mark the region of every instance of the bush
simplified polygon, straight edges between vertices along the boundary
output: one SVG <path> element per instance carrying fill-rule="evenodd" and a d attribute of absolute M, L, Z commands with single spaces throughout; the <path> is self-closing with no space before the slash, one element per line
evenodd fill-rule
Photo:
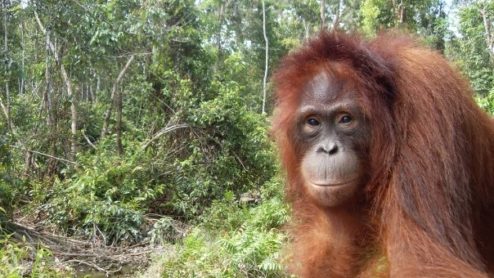
<path fill-rule="evenodd" d="M 190 83 L 186 80 L 177 80 L 179 91 L 171 104 L 176 112 L 175 118 L 171 117 L 168 126 L 177 123 L 186 123 L 188 127 L 161 136 L 150 144 L 144 144 L 143 140 L 146 136 L 129 125 L 123 134 L 124 154 L 120 156 L 115 153 L 115 138 L 110 136 L 99 142 L 96 149 L 77 155 L 78 166 L 73 170 L 64 172 L 67 178 L 54 181 L 52 185 L 33 187 L 33 198 L 42 203 L 41 210 L 49 222 L 54 223 L 69 234 L 82 235 L 86 237 L 102 236 L 107 244 L 121 241 L 134 242 L 150 237 L 159 242 L 158 235 L 174 240 L 165 218 L 153 227 L 146 220 L 146 213 L 163 215 L 182 222 L 198 223 L 197 218 L 216 200 L 221 200 L 227 191 L 236 196 L 257 189 L 272 177 L 276 164 L 271 143 L 267 136 L 268 124 L 265 117 L 252 112 L 243 103 L 236 83 L 213 83 L 218 95 L 206 101 L 199 101 L 191 93 Z M 152 235 L 146 234 L 152 229 Z"/>
<path fill-rule="evenodd" d="M 10 212 L 14 193 L 14 190 L 16 187 L 17 180 L 12 176 L 12 166 L 11 161 L 10 148 L 7 136 L 0 134 L 0 225 Z M 0 133 L 3 128 L 0 123 Z"/>
<path fill-rule="evenodd" d="M 216 201 L 202 219 L 202 224 L 193 229 L 183 240 L 183 245 L 178 247 L 177 253 L 173 257 L 165 259 L 163 277 L 285 277 L 286 275 L 280 261 L 282 259 L 280 251 L 282 246 L 286 241 L 286 236 L 280 228 L 287 222 L 289 216 L 287 207 L 282 200 L 281 185 L 278 178 L 274 178 L 263 187 L 263 194 L 270 197 L 257 206 L 251 207 L 239 204 L 233 197 L 232 192 L 227 192 L 223 201 Z"/>
<path fill-rule="evenodd" d="M 46 277 L 54 278 L 59 277 L 65 277 L 69 276 L 70 270 L 64 269 L 57 265 L 51 253 L 47 249 L 40 247 L 35 250 L 31 247 L 24 243 L 18 243 L 7 236 L 2 235 L 0 242 L 0 276 L 8 278 L 33 277 L 39 278 Z"/>
<path fill-rule="evenodd" d="M 41 208 L 48 214 L 48 220 L 67 232 L 80 235 L 89 236 L 102 235 L 107 244 L 120 241 L 134 242 L 140 240 L 145 236 L 144 215 L 152 203 L 163 194 L 165 187 L 158 178 L 159 174 L 150 156 L 145 153 L 139 151 L 138 146 L 131 146 L 132 142 L 126 142 L 129 149 L 134 150 L 126 153 L 123 158 L 105 149 L 104 146 L 94 154 L 77 157 L 80 162 L 79 169 L 69 178 L 62 181 L 55 181 L 49 200 Z"/>
<path fill-rule="evenodd" d="M 494 89 L 493 87 L 487 96 L 481 97 L 483 96 L 478 96 L 476 99 L 478 104 L 485 110 L 489 113 L 493 115 L 494 115 Z"/>

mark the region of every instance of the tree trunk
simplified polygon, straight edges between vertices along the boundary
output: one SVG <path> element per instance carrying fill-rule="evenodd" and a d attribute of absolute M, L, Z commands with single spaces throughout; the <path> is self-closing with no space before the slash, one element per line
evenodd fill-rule
<path fill-rule="evenodd" d="M 88 101 L 91 103 L 95 102 L 94 101 L 93 95 L 94 91 L 92 84 L 93 83 L 89 83 L 88 86 Z"/>
<path fill-rule="evenodd" d="M 52 126 L 53 128 L 52 108 L 51 101 L 51 92 L 52 88 L 51 83 L 50 62 L 49 55 L 48 55 L 50 51 L 49 42 L 49 33 L 47 30 L 46 35 L 46 52 L 47 54 L 45 60 L 45 81 L 46 85 L 45 90 L 43 96 L 44 105 L 47 112 L 47 124 L 51 132 L 53 131 Z"/>
<path fill-rule="evenodd" d="M 96 78 L 96 84 L 95 89 L 92 96 L 92 101 L 95 102 L 97 101 L 97 95 L 100 91 L 101 81 L 101 79 L 99 75 L 98 76 L 95 70 L 94 73 L 94 74 Z"/>
<path fill-rule="evenodd" d="M 494 59 L 494 34 L 491 28 L 492 24 L 492 22 L 489 18 L 486 10 L 487 8 L 484 4 L 480 9 L 480 13 L 482 17 L 485 33 L 485 39 L 489 53 L 491 57 L 491 59 Z"/>
<path fill-rule="evenodd" d="M 117 152 L 119 156 L 123 155 L 124 149 L 123 151 L 122 140 L 122 119 L 123 99 L 123 95 L 122 90 L 117 90 L 116 97 L 116 138 Z"/>
<path fill-rule="evenodd" d="M 25 27 L 24 22 L 21 22 L 20 26 L 21 38 L 21 45 L 22 49 L 21 56 L 21 69 L 22 75 L 20 79 L 19 92 L 21 95 L 24 93 L 25 83 L 25 48 L 24 29 Z"/>
<path fill-rule="evenodd" d="M 73 92 L 72 84 L 69 76 L 65 68 L 57 50 L 52 42 L 48 36 L 47 43 L 54 57 L 56 62 L 60 67 L 61 74 L 66 86 L 67 94 L 70 100 L 71 104 L 71 127 L 70 152 L 69 156 L 70 160 L 74 161 L 77 151 L 77 98 Z M 42 32 L 46 35 L 47 31 L 42 24 L 36 11 L 34 10 L 35 18 Z"/>
<path fill-rule="evenodd" d="M 29 176 L 31 172 L 33 164 L 33 153 L 27 150 L 25 153 L 24 159 L 25 161 L 24 172 L 24 176 Z"/>
<path fill-rule="evenodd" d="M 74 161 L 77 153 L 77 115 L 78 117 L 77 110 L 77 98 L 74 94 L 72 90 L 72 84 L 70 78 L 67 73 L 63 64 L 60 62 L 60 69 L 64 80 L 66 84 L 67 93 L 71 103 L 71 145 L 70 160 Z"/>
<path fill-rule="evenodd" d="M 223 0 L 220 5 L 219 13 L 218 17 L 219 19 L 219 25 L 217 39 L 217 45 L 218 55 L 221 55 L 222 49 L 222 38 L 221 31 L 222 33 L 223 20 L 224 16 L 225 4 Z"/>
<path fill-rule="evenodd" d="M 405 23 L 406 19 L 406 9 L 405 5 L 402 0 L 399 1 L 399 3 L 395 0 L 392 1 L 392 2 L 395 13 L 395 19 L 397 23 L 397 26 L 401 26 Z"/>
<path fill-rule="evenodd" d="M 7 65 L 7 70 L 9 73 L 11 64 L 12 64 L 11 59 L 8 54 L 9 53 L 8 42 L 8 20 L 7 16 L 8 4 L 7 0 L 3 0 L 3 6 L 2 8 L 3 12 L 4 40 L 4 53 L 6 53 L 8 58 Z M 10 110 L 10 93 L 9 80 L 9 76 L 5 82 L 5 103 L 2 102 L 2 108 L 6 117 L 8 130 L 12 130 L 12 123 L 10 115 L 11 115 Z"/>
<path fill-rule="evenodd" d="M 266 95 L 267 87 L 266 89 L 268 73 L 269 65 L 269 42 L 266 31 L 266 17 L 265 2 L 266 1 L 262 0 L 263 23 L 263 34 L 265 42 L 265 68 L 263 82 L 263 93 L 262 110 L 262 114 L 266 114 L 265 108 L 266 104 Z"/>
<path fill-rule="evenodd" d="M 50 49 L 49 45 L 50 39 L 50 33 L 48 30 L 46 33 L 46 46 L 45 69 L 45 81 L 46 85 L 43 94 L 43 100 L 45 108 L 47 115 L 47 124 L 49 132 L 49 153 L 52 157 L 56 155 L 56 147 L 57 141 L 56 130 L 54 120 L 55 115 L 54 115 L 52 107 L 52 88 L 50 54 Z M 57 162 L 50 157 L 49 156 L 47 163 L 47 174 L 55 172 L 56 164 Z M 31 168 L 31 164 L 28 164 L 28 159 L 32 159 L 32 152 L 26 150 L 26 175 Z"/>
<path fill-rule="evenodd" d="M 216 60 L 212 68 L 212 72 L 216 72 L 220 66 L 223 61 L 223 56 L 222 35 L 222 30 L 224 18 L 225 9 L 227 4 L 225 2 L 227 1 L 221 1 L 219 5 L 218 16 L 218 27 L 216 41 L 217 55 L 218 55 Z"/>
<path fill-rule="evenodd" d="M 333 23 L 332 29 L 334 30 L 338 28 L 339 26 L 341 14 L 342 12 L 343 0 L 338 0 L 337 8 L 335 13 L 335 17 Z"/>
<path fill-rule="evenodd" d="M 325 0 L 321 0 L 320 3 L 320 18 L 321 22 L 320 29 L 323 30 L 326 26 L 326 17 L 325 10 L 326 6 L 325 4 Z"/>
<path fill-rule="evenodd" d="M 305 38 L 307 41 L 310 37 L 310 24 L 304 19 L 302 19 L 302 23 L 304 27 L 305 34 Z"/>
<path fill-rule="evenodd" d="M 111 117 L 112 110 L 114 105 L 119 83 L 130 65 L 134 58 L 134 54 L 130 56 L 126 64 L 122 69 L 117 77 L 117 78 L 113 84 L 110 99 L 110 105 L 104 115 L 103 125 L 100 136 L 100 140 L 104 138 L 108 130 L 109 125 L 109 121 Z"/>

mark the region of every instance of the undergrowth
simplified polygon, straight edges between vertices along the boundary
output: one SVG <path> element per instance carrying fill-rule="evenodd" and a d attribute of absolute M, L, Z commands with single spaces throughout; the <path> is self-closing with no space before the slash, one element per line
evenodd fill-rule
<path fill-rule="evenodd" d="M 51 277 L 49 278 L 66 277 L 70 277 L 72 270 L 65 267 L 57 263 L 50 251 L 42 246 L 38 246 L 35 248 L 25 242 L 22 242 L 11 240 L 8 235 L 3 235 L 0 241 L 0 277 L 11 278 L 31 277 L 36 278 Z"/>
<path fill-rule="evenodd" d="M 164 259 L 162 277 L 287 277 L 281 262 L 283 258 L 282 247 L 287 239 L 286 235 L 283 231 L 283 226 L 289 218 L 288 207 L 283 201 L 281 190 L 282 186 L 278 178 L 274 178 L 261 189 L 261 199 L 260 204 L 251 206 L 245 204 L 241 204 L 236 200 L 231 192 L 227 192 L 222 201 L 215 201 L 203 218 L 201 224 L 192 229 L 176 248 L 175 254 Z"/>

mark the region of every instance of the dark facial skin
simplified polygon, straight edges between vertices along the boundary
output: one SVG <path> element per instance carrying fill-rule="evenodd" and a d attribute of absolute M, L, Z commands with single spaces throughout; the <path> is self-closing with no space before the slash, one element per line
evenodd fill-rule
<path fill-rule="evenodd" d="M 356 94 L 349 83 L 334 78 L 323 72 L 316 76 L 309 82 L 304 91 L 298 113 L 297 129 L 298 152 L 302 158 L 301 171 L 305 186 L 310 196 L 320 205 L 326 207 L 334 207 L 343 205 L 355 196 L 365 176 L 364 167 L 367 154 L 370 135 L 368 124 L 356 100 Z"/>

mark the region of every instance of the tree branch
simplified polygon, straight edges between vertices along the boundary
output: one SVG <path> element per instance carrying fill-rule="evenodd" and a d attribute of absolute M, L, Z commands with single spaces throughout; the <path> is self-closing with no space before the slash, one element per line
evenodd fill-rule
<path fill-rule="evenodd" d="M 64 81 L 66 85 L 67 94 L 70 99 L 71 105 L 71 136 L 72 134 L 71 143 L 71 149 L 70 156 L 73 160 L 77 152 L 76 135 L 77 137 L 77 111 L 76 104 L 77 100 L 73 93 L 71 81 L 63 64 L 60 58 L 59 54 L 51 40 L 47 36 L 47 41 L 50 49 L 54 56 L 56 62 L 60 67 L 61 74 Z M 40 29 L 45 36 L 47 31 L 43 25 L 36 11 L 34 11 L 35 18 L 37 22 Z"/>
<path fill-rule="evenodd" d="M 28 149 L 24 147 L 20 147 L 12 146 L 14 148 L 20 149 L 24 151 L 33 153 L 47 157 L 63 162 L 69 163 L 74 165 L 78 165 L 78 163 L 73 161 L 58 157 L 52 155 L 37 151 Z"/>
<path fill-rule="evenodd" d="M 175 131 L 175 130 L 189 127 L 189 125 L 187 124 L 179 124 L 171 126 L 170 126 L 163 128 L 154 135 L 153 136 L 152 138 L 142 144 L 141 149 L 143 150 L 147 148 L 150 144 L 161 136 L 170 132 Z"/>
<path fill-rule="evenodd" d="M 128 60 L 124 67 L 122 69 L 117 77 L 117 78 L 113 84 L 110 99 L 110 105 L 104 115 L 103 127 L 102 128 L 100 136 L 100 141 L 105 136 L 107 132 L 112 111 L 115 100 L 116 93 L 118 88 L 118 85 L 129 67 L 135 56 L 136 55 L 131 55 Z"/>

